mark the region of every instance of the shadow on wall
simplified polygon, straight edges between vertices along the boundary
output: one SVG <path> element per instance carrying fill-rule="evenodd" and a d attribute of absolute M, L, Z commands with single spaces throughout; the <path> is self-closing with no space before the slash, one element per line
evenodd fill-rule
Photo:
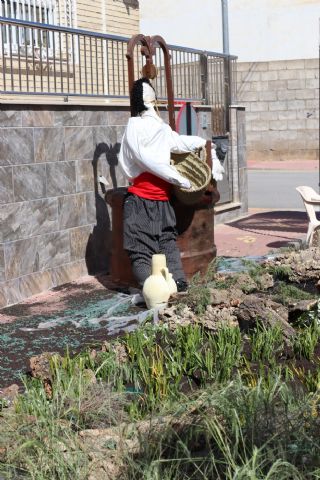
<path fill-rule="evenodd" d="M 94 274 L 100 272 L 109 272 L 111 252 L 111 226 L 110 217 L 105 199 L 105 186 L 100 183 L 103 196 L 99 193 L 98 171 L 103 171 L 98 168 L 99 160 L 104 162 L 104 154 L 108 165 L 113 189 L 117 187 L 116 168 L 118 164 L 118 154 L 120 150 L 120 143 L 117 143 L 112 146 L 105 143 L 101 143 L 96 146 L 92 163 L 93 169 L 96 219 L 96 223 L 89 237 L 87 245 L 85 258 L 88 271 L 89 274 Z"/>

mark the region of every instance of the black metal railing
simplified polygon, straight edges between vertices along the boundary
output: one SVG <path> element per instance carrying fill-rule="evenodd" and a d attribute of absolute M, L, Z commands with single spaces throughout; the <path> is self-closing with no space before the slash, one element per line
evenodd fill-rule
<path fill-rule="evenodd" d="M 128 38 L 119 36 L 98 33 L 65 27 L 0 17 L 0 94 L 48 95 L 127 98 L 129 94 L 128 89 L 127 48 Z M 228 106 L 235 100 L 236 80 L 236 57 L 216 53 L 169 45 L 174 95 L 175 99 L 212 105 L 212 120 L 215 134 L 224 134 L 228 129 Z M 155 86 L 159 99 L 166 99 L 166 84 L 163 53 L 160 47 L 156 49 L 154 62 L 158 70 Z M 139 78 L 145 59 L 138 48 L 136 49 L 135 68 L 135 77 Z"/>

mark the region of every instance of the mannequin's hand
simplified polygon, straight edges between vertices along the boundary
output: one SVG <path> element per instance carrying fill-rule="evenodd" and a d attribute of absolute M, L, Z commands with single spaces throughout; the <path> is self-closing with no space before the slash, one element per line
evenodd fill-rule
<path fill-rule="evenodd" d="M 181 182 L 181 187 L 185 189 L 191 189 L 192 186 L 189 180 L 185 178 L 184 179 L 182 184 Z"/>
<path fill-rule="evenodd" d="M 216 146 L 212 146 L 211 152 L 212 164 L 212 178 L 217 181 L 221 181 L 223 179 L 223 175 L 225 172 L 224 168 L 221 164 L 216 154 L 215 147 Z"/>
<path fill-rule="evenodd" d="M 212 161 L 216 160 L 217 159 L 216 148 L 216 147 L 212 142 L 211 146 L 212 144 L 211 149 L 211 155 Z"/>

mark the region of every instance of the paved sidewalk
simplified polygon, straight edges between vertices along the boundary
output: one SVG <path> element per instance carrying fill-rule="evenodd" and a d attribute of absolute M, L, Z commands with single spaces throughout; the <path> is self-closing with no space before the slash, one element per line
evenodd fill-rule
<path fill-rule="evenodd" d="M 247 165 L 248 169 L 259 170 L 273 170 L 296 171 L 319 171 L 319 160 L 295 160 L 273 161 L 268 161 L 248 160 Z"/>
<path fill-rule="evenodd" d="M 215 241 L 217 248 L 217 255 L 230 257 L 253 256 L 257 256 L 264 255 L 273 250 L 286 246 L 295 241 L 300 241 L 305 239 L 308 225 L 308 219 L 306 213 L 302 211 L 289 210 L 249 209 L 249 215 L 243 218 L 228 223 L 215 226 Z"/>

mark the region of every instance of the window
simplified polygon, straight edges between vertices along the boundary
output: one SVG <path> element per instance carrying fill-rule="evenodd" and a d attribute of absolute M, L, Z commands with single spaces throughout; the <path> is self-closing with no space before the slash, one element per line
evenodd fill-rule
<path fill-rule="evenodd" d="M 0 16 L 45 24 L 62 25 L 73 27 L 75 26 L 75 0 L 0 0 Z M 52 47 L 53 34 L 45 31 L 34 29 L 32 33 L 30 28 L 14 27 L 6 26 L 3 32 L 1 41 L 3 41 L 6 53 L 16 54 L 19 48 L 23 50 L 33 45 L 36 53 L 38 48 L 44 49 L 41 55 L 46 55 L 45 50 L 50 54 Z"/>

